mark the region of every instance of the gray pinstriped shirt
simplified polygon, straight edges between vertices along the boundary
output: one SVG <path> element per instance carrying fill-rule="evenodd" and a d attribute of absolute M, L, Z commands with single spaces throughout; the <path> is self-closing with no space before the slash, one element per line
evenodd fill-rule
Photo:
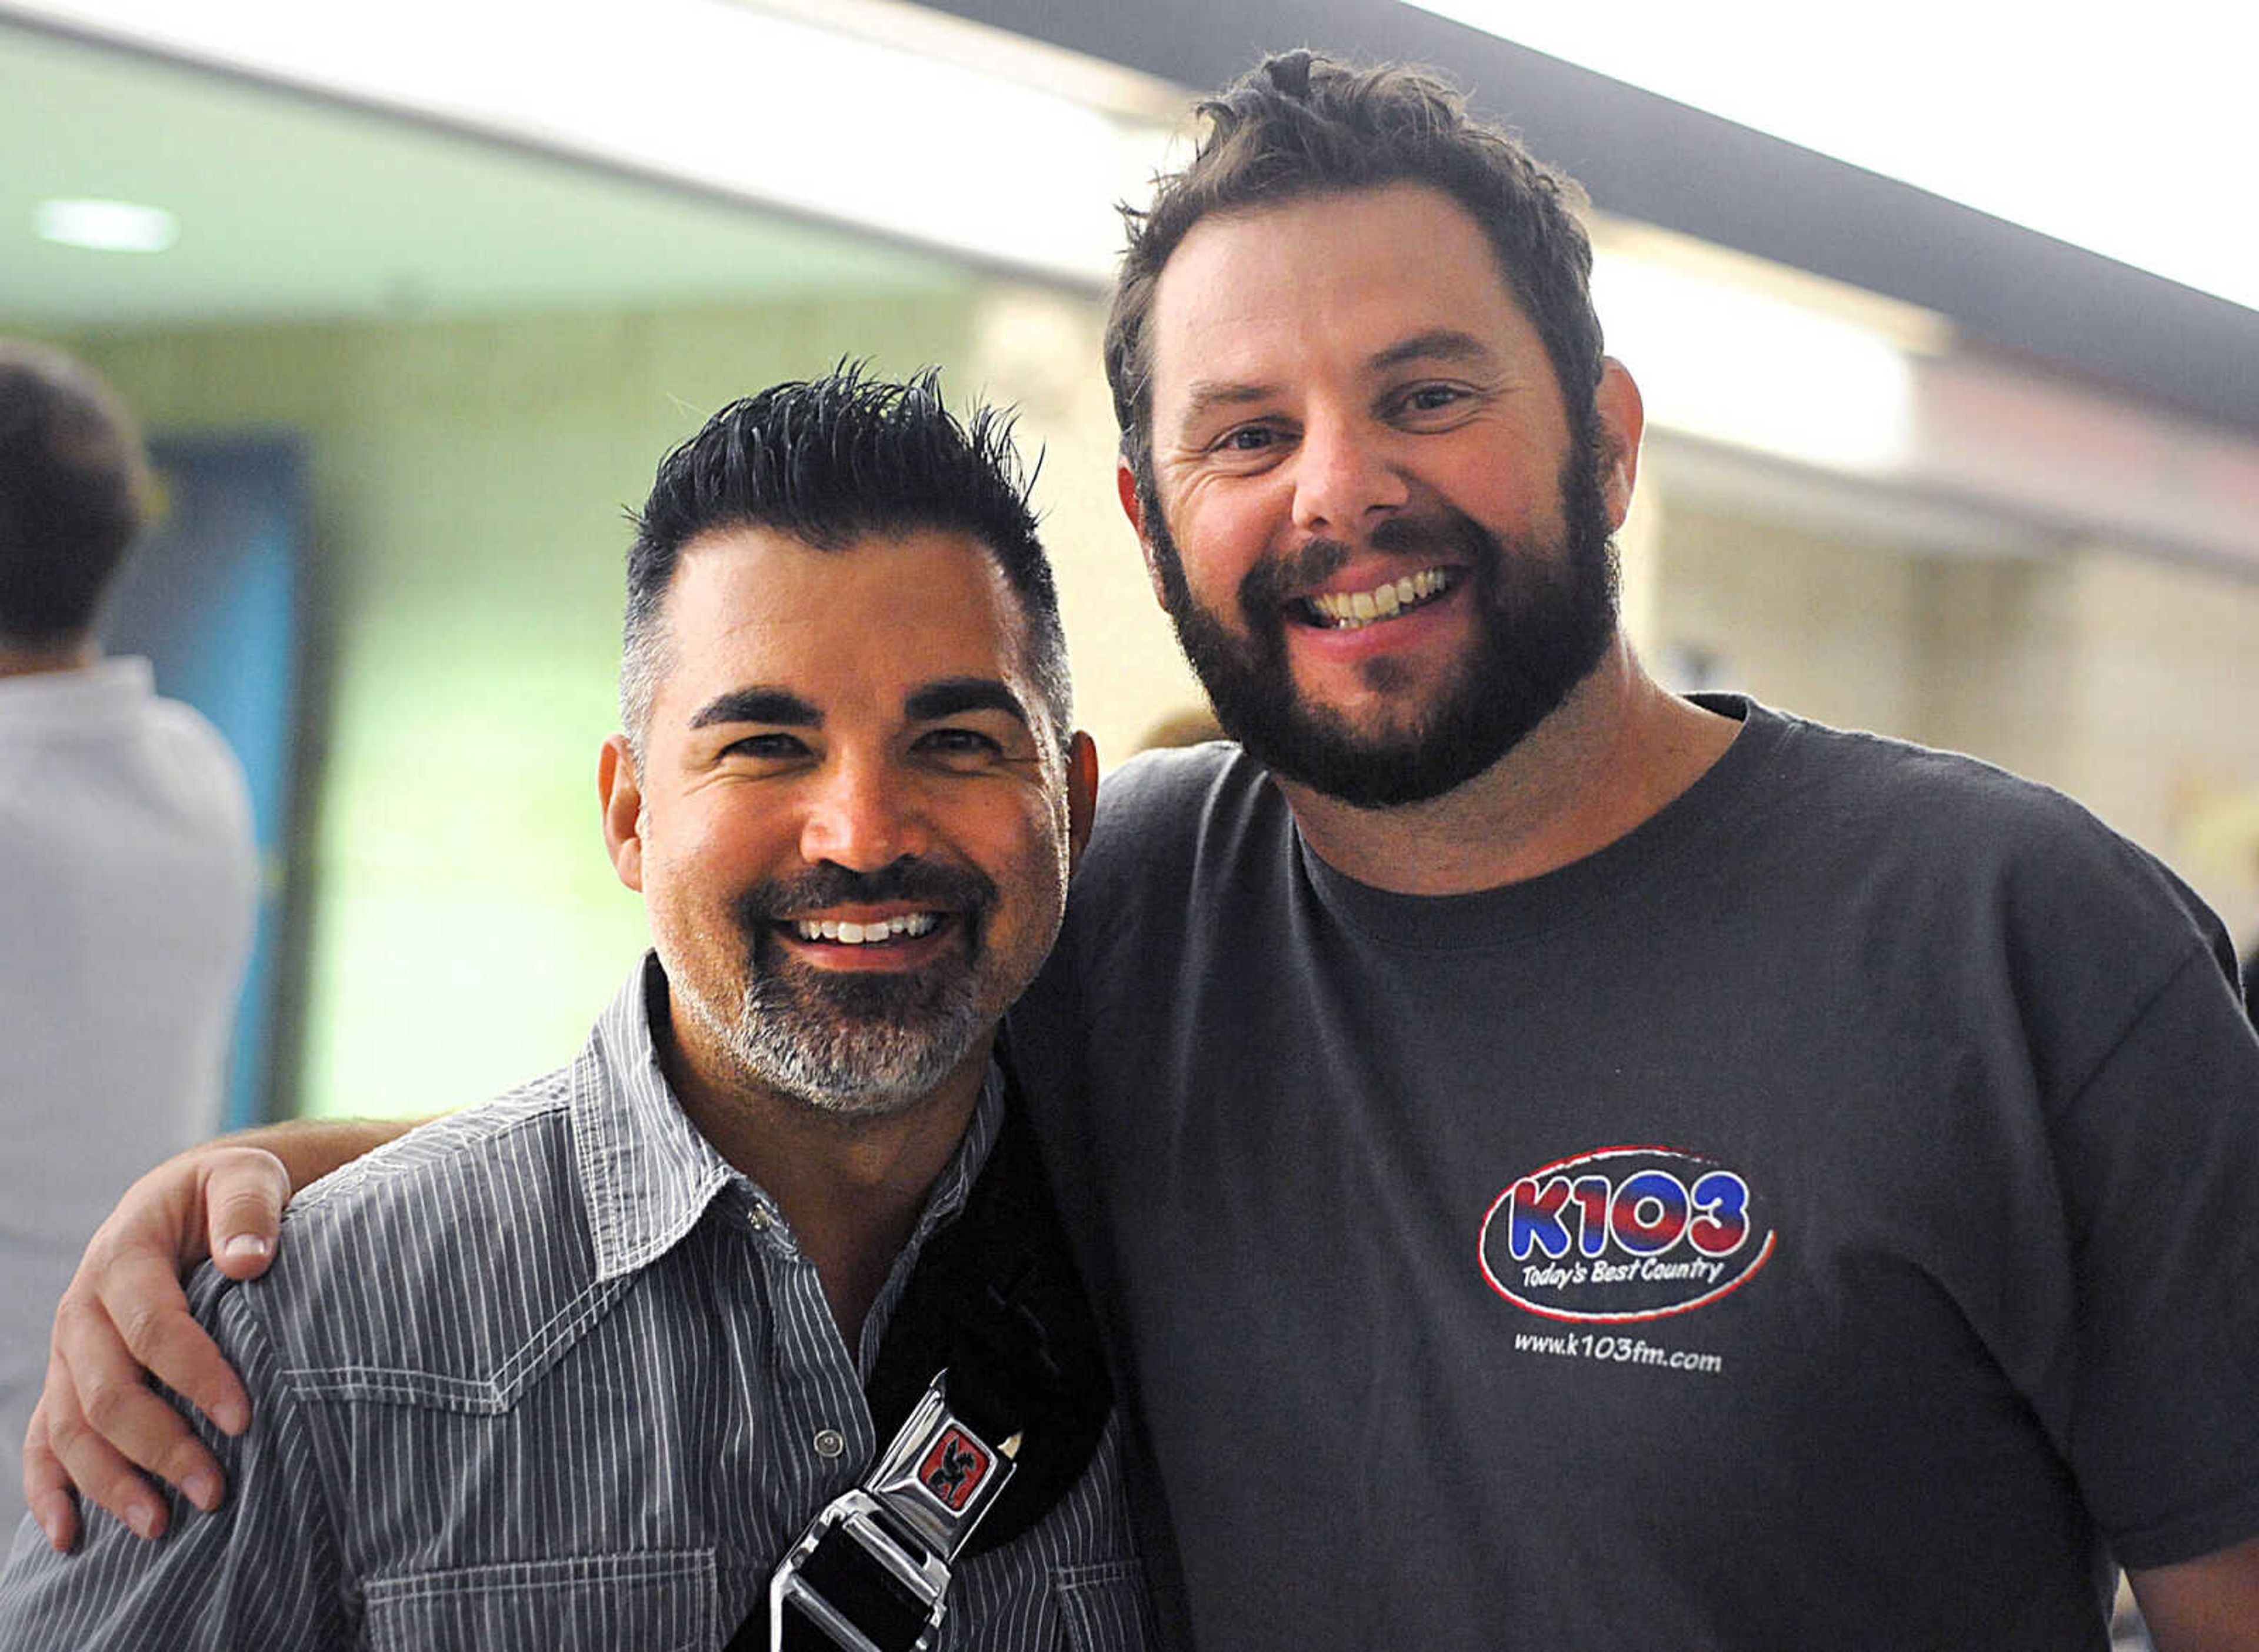
<path fill-rule="evenodd" d="M 191 1286 L 192 1305 L 246 1378 L 258 1420 L 240 1442 L 204 1431 L 231 1478 L 231 1501 L 211 1516 L 175 1500 L 172 1536 L 149 1546 L 92 1509 L 78 1556 L 55 1557 L 27 1517 L 0 1584 L 0 1648 L 481 1648 L 488 1652 L 718 1648 L 749 1611 L 773 1564 L 821 1506 L 853 1483 L 880 1446 L 860 1386 L 920 1247 L 959 1207 L 1001 1121 L 996 1078 L 850 1354 L 783 1217 L 688 1124 L 659 1072 L 641 969 L 610 1004 L 574 1065 L 499 1100 L 421 1129 L 313 1187 L 292 1206 L 277 1264 L 264 1281 L 233 1286 L 206 1268 Z M 1151 1640 L 1109 1426 L 1089 1471 L 1034 1529 L 959 1568 L 940 1643 L 949 1648 L 1138 1648 Z"/>

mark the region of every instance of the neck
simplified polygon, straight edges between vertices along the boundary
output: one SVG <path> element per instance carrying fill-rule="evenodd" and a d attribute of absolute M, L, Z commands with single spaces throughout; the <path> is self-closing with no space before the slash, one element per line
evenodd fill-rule
<path fill-rule="evenodd" d="M 91 638 L 82 638 L 47 644 L 10 644 L 0 642 L 0 678 L 81 670 L 95 665 L 101 658 L 100 650 Z"/>
<path fill-rule="evenodd" d="M 1593 672 L 1530 734 L 1489 768 L 1439 798 L 1391 808 L 1358 808 L 1293 782 L 1279 780 L 1304 837 L 1322 859 L 1347 875 L 1375 887 L 1416 895 L 1472 893 L 1534 878 L 1579 860 L 1628 833 L 1683 793 L 1723 754 L 1739 728 L 1733 721 L 1671 694 L 1652 681 L 1620 632 Z"/>
<path fill-rule="evenodd" d="M 933 1183 L 953 1157 L 972 1120 L 987 1071 L 993 1037 L 984 1038 L 941 1086 L 906 1106 L 880 1117 L 843 1117 L 737 1074 L 734 1063 L 702 1051 L 698 1029 L 688 1026 L 679 1007 L 672 1007 L 659 1055 L 663 1070 L 692 1122 L 729 1163 L 770 1193 L 821 1280 L 836 1323 L 848 1349 L 856 1349 L 868 1309 L 914 1230 Z"/>

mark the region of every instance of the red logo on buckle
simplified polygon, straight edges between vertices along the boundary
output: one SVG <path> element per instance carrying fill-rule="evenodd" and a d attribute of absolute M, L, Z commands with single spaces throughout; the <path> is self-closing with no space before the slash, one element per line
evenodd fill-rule
<path fill-rule="evenodd" d="M 953 1513 L 961 1512 L 976 1490 L 987 1479 L 994 1460 L 985 1447 L 960 1428 L 951 1427 L 927 1455 L 917 1472 L 917 1479 L 935 1499 Z"/>

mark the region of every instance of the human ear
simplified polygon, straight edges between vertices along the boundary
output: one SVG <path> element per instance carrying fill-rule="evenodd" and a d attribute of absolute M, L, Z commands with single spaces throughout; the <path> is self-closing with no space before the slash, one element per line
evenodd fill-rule
<path fill-rule="evenodd" d="M 1620 361 L 1604 357 L 1601 377 L 1593 395 L 1602 449 L 1602 490 L 1611 530 L 1621 528 L 1629 509 L 1635 487 L 1643 426 L 1643 402 L 1635 383 Z"/>
<path fill-rule="evenodd" d="M 1094 743 L 1088 734 L 1079 731 L 1073 737 L 1068 754 L 1066 780 L 1069 811 L 1069 837 L 1070 868 L 1079 863 L 1094 823 L 1099 769 Z"/>
<path fill-rule="evenodd" d="M 643 801 L 632 751 L 624 735 L 615 734 L 607 738 L 600 751 L 598 784 L 602 827 L 608 851 L 621 883 L 639 894 L 643 887 L 642 852 Z"/>
<path fill-rule="evenodd" d="M 1135 474 L 1126 460 L 1117 460 L 1117 495 L 1133 530 L 1137 533 L 1156 601 L 1166 609 L 1166 594 L 1152 542 L 1146 532 L 1144 505 Z"/>

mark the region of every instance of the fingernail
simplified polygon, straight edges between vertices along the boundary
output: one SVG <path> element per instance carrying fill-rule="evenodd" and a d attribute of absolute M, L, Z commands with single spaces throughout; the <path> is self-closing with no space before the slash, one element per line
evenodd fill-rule
<path fill-rule="evenodd" d="M 51 1548 L 59 1552 L 67 1552 L 57 1524 L 44 1513 L 34 1515 Z"/>
<path fill-rule="evenodd" d="M 126 1518 L 130 1528 L 140 1538 L 146 1541 L 153 1537 L 158 1517 L 156 1509 L 147 1505 L 137 1503 L 130 1506 Z"/>
<path fill-rule="evenodd" d="M 241 1435 L 248 1426 L 249 1417 L 242 1401 L 231 1398 L 214 1408 L 209 1414 L 211 1421 L 225 1434 L 231 1436 Z"/>
<path fill-rule="evenodd" d="M 218 1484 L 208 1471 L 199 1470 L 190 1473 L 182 1482 L 182 1490 L 197 1507 L 208 1513 L 217 1509 L 220 1494 Z"/>
<path fill-rule="evenodd" d="M 263 1258 L 268 1255 L 271 1248 L 269 1242 L 260 1235 L 241 1232 L 231 1237 L 224 1244 L 223 1251 L 225 1257 L 232 1260 L 251 1260 Z"/>

